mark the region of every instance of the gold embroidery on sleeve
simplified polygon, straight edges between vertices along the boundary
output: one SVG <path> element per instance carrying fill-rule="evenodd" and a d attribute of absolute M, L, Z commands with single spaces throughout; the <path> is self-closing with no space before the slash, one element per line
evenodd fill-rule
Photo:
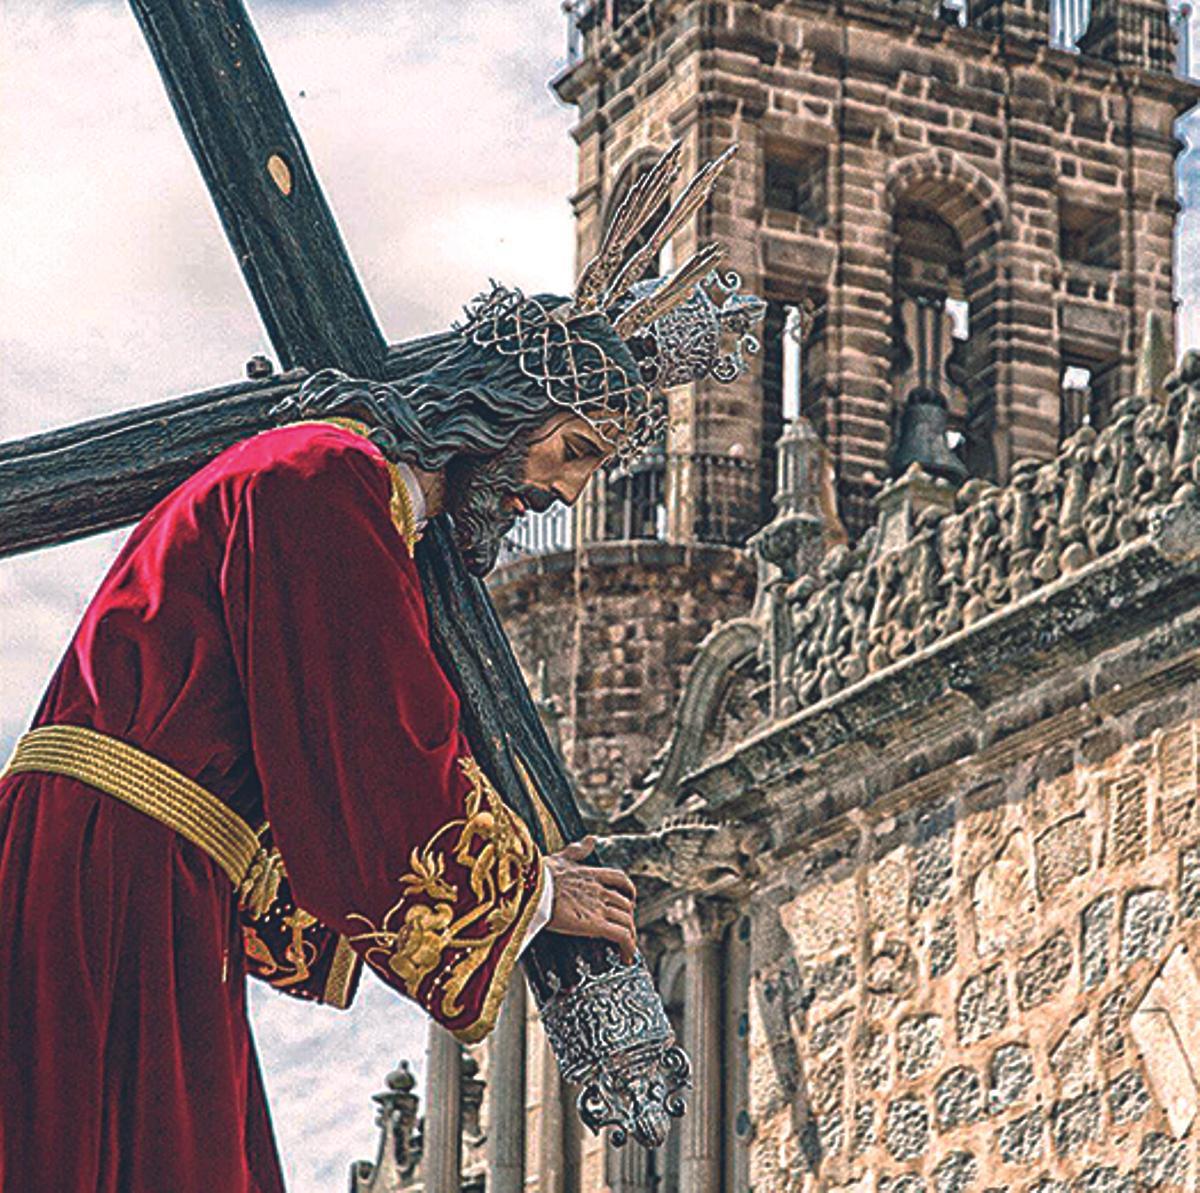
<path fill-rule="evenodd" d="M 279 850 L 273 847 L 268 850 L 262 842 L 269 829 L 269 822 L 265 822 L 256 832 L 259 843 L 259 848 L 238 888 L 239 907 L 254 919 L 260 919 L 265 915 L 277 897 L 281 882 L 286 873 Z"/>
<path fill-rule="evenodd" d="M 513 926 L 521 909 L 524 873 L 538 862 L 538 851 L 523 821 L 507 809 L 475 760 L 467 756 L 458 761 L 471 785 L 463 817 L 446 822 L 423 847 L 413 849 L 409 861 L 410 871 L 400 879 L 401 894 L 378 926 L 365 916 L 354 912 L 347 919 L 361 922 L 366 930 L 349 938 L 354 943 L 370 942 L 363 955 L 369 963 L 402 979 L 407 993 L 416 999 L 421 984 L 452 955 L 440 991 L 442 1014 L 449 1019 L 463 1014 L 460 996 L 499 938 Z M 449 856 L 466 870 L 471 899 L 460 910 L 460 886 L 446 878 L 446 861 Z"/>
<path fill-rule="evenodd" d="M 516 768 L 528 795 L 542 830 L 544 840 L 549 851 L 553 853 L 563 849 L 565 842 L 562 833 L 544 801 L 530 773 L 523 760 L 518 754 L 514 758 Z"/>
<path fill-rule="evenodd" d="M 328 1005 L 337 1009 L 344 1009 L 350 1005 L 351 986 L 359 965 L 358 955 L 346 937 L 339 935 L 322 996 L 323 1001 Z"/>

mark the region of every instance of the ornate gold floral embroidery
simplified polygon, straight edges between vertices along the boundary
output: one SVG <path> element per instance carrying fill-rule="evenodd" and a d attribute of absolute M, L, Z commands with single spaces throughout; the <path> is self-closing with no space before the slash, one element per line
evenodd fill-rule
<path fill-rule="evenodd" d="M 281 882 L 286 873 L 278 848 L 267 849 L 262 843 L 264 836 L 269 831 L 269 823 L 264 823 L 256 833 L 259 843 L 259 848 L 252 859 L 246 874 L 238 888 L 239 907 L 256 920 L 264 916 L 277 897 Z"/>
<path fill-rule="evenodd" d="M 441 989 L 441 1012 L 449 1019 L 463 1014 L 459 998 L 473 974 L 481 967 L 498 939 L 513 926 L 520 912 L 524 873 L 538 861 L 538 852 L 524 823 L 507 809 L 473 757 L 458 760 L 472 787 L 466 799 L 465 815 L 440 827 L 423 847 L 411 851 L 409 872 L 400 879 L 401 895 L 378 926 L 366 916 L 354 912 L 347 918 L 361 922 L 367 930 L 349 938 L 352 942 L 371 942 L 363 955 L 368 962 L 401 978 L 409 995 L 416 998 L 422 982 L 442 964 L 447 952 L 455 953 Z M 448 856 L 465 869 L 472 898 L 462 907 L 459 885 L 445 877 Z"/>
<path fill-rule="evenodd" d="M 269 943 L 253 928 L 246 924 L 242 926 L 244 947 L 247 957 L 255 966 L 257 975 L 279 989 L 305 982 L 311 976 L 311 967 L 317 960 L 319 950 L 315 943 L 304 936 L 305 929 L 318 923 L 317 919 L 294 905 L 282 919 L 282 926 L 289 934 L 283 953 L 282 961 L 273 953 Z"/>

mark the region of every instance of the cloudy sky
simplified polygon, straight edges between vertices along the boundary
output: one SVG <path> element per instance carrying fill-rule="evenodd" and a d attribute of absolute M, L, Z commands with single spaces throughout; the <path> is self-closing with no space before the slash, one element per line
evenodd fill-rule
<path fill-rule="evenodd" d="M 116 0 L 0 0 L 0 369 L 0 440 L 236 379 L 248 357 L 268 347 L 130 13 Z M 548 93 L 545 82 L 561 66 L 566 37 L 558 0 L 327 0 L 261 0 L 251 6 L 257 26 L 387 335 L 392 341 L 444 326 L 491 275 L 522 286 L 566 287 L 571 277 L 572 241 L 567 196 L 574 178 L 570 115 Z M 400 1056 L 421 1064 L 424 1032 L 417 1014 L 369 979 L 354 1010 L 339 1016 L 268 993 L 254 1000 L 254 1016 L 291 1189 L 301 1193 L 341 1188 L 350 1160 L 374 1156 L 371 1095 Z M 46 678 L 120 536 L 110 535 L 0 563 L 0 755 L 24 726 Z M 1194 129 L 1179 272 L 1188 293 L 1200 293 L 1200 132 Z M 1184 311 L 1185 341 L 1200 344 L 1200 302 Z"/>

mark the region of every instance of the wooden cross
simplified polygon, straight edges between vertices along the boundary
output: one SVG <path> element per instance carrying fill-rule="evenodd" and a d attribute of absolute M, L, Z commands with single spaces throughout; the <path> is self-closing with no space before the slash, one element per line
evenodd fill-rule
<path fill-rule="evenodd" d="M 383 380 L 411 369 L 414 358 L 436 355 L 438 336 L 389 347 L 376 322 L 242 0 L 130 0 L 284 373 L 278 376 L 224 387 L 0 446 L 0 556 L 65 541 L 133 521 L 198 467 L 236 441 L 273 424 L 269 411 L 317 368 L 336 367 L 354 376 Z M 536 832 L 540 831 L 515 754 L 553 811 L 568 840 L 584 833 L 569 781 L 546 734 L 485 587 L 466 573 L 440 519 L 431 525 L 419 554 L 435 646 L 463 699 L 464 727 L 476 756 Z"/>
<path fill-rule="evenodd" d="M 400 359 L 419 349 L 422 341 L 389 349 L 374 318 L 282 96 L 240 0 L 130 0 L 284 372 L 278 377 L 216 389 L 17 441 L 0 444 L 0 556 L 62 542 L 134 521 L 195 469 L 235 441 L 271 425 L 270 407 L 296 390 L 308 371 L 331 365 L 356 376 L 387 380 Z"/>

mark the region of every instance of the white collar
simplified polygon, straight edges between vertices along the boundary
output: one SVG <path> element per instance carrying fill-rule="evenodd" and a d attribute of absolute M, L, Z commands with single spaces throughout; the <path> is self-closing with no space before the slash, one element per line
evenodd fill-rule
<path fill-rule="evenodd" d="M 414 520 L 414 533 L 421 533 L 427 521 L 426 502 L 424 493 L 412 468 L 405 461 L 397 461 L 396 469 L 407 493 Z"/>

